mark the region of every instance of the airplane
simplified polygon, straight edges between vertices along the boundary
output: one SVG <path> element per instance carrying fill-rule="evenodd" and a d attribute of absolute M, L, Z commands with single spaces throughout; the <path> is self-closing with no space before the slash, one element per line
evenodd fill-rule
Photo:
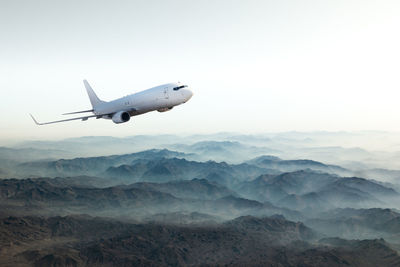
<path fill-rule="evenodd" d="M 110 119 L 117 124 L 128 122 L 132 116 L 139 115 L 156 110 L 160 112 L 170 111 L 173 107 L 187 102 L 193 95 L 192 90 L 186 85 L 179 83 L 170 83 L 158 86 L 107 102 L 99 99 L 87 80 L 83 80 L 83 82 L 90 100 L 93 109 L 88 110 L 65 113 L 61 115 L 67 115 L 83 113 L 93 113 L 93 115 L 89 115 L 67 119 L 40 123 L 30 114 L 34 122 L 38 125 L 43 125 L 69 121 L 76 120 L 86 121 L 90 118 L 103 119 Z"/>

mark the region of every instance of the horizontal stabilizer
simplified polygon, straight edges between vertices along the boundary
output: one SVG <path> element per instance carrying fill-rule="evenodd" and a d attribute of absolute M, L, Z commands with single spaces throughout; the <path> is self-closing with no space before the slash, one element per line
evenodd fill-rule
<path fill-rule="evenodd" d="M 80 111 L 65 113 L 61 115 L 68 115 L 81 113 L 94 112 L 94 110 L 92 109 L 90 110 Z"/>

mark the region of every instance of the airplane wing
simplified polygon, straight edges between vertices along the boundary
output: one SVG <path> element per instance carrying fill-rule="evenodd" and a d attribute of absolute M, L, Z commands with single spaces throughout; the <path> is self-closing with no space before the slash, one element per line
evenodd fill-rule
<path fill-rule="evenodd" d="M 67 115 L 74 114 L 83 113 L 94 112 L 94 109 L 90 109 L 92 110 L 88 110 L 80 111 L 72 112 L 61 114 L 63 115 Z"/>
<path fill-rule="evenodd" d="M 92 115 L 80 117 L 67 119 L 55 121 L 40 123 L 34 118 L 32 114 L 30 114 L 30 115 L 35 123 L 38 125 L 43 125 L 56 123 L 69 121 L 76 120 L 80 120 L 85 121 L 89 119 L 89 118 L 96 117 L 100 117 L 97 115 Z"/>

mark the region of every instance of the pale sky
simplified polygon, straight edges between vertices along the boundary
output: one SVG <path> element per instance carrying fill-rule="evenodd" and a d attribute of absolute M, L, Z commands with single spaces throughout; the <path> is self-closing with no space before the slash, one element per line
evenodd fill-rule
<path fill-rule="evenodd" d="M 138 134 L 189 133 L 204 133 L 226 131 L 253 133 L 277 131 L 338 131 L 373 130 L 400 131 L 400 1 L 339 0 L 323 1 L 248 1 L 187 1 L 54 1 L 37 1 L 0 0 L 0 139 L 58 139 L 75 136 L 90 135 L 128 136 Z M 35 126 L 27 113 L 32 113 L 41 121 L 60 119 L 62 113 L 91 108 L 82 82 L 82 78 L 88 80 L 100 98 L 109 100 L 165 83 L 180 81 L 191 86 L 195 94 L 189 102 L 166 113 L 155 112 L 131 118 L 131 122 L 117 125 L 108 120 L 75 121 L 56 125 Z"/>

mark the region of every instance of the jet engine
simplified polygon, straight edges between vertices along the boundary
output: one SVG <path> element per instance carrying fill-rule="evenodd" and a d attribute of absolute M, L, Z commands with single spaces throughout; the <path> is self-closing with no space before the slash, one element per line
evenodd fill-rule
<path fill-rule="evenodd" d="M 130 120 L 130 116 L 128 112 L 124 111 L 120 111 L 116 113 L 112 116 L 112 121 L 117 124 L 126 122 Z"/>

